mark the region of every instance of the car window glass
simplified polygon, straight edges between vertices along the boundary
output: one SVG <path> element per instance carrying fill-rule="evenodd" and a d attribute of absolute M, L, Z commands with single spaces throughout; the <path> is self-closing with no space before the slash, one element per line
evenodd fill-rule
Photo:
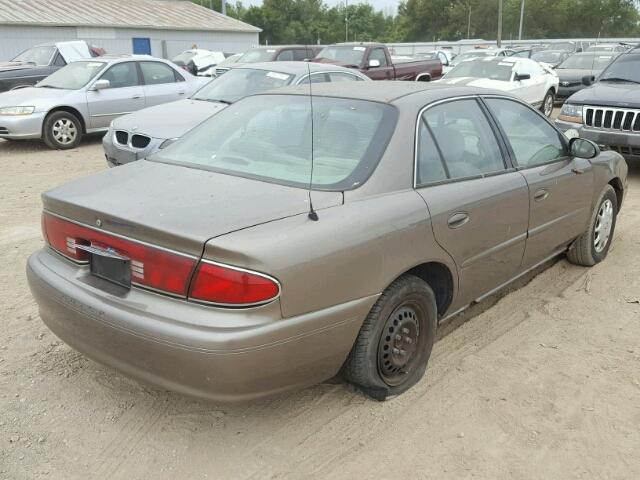
<path fill-rule="evenodd" d="M 325 73 L 315 73 L 311 75 L 311 83 L 325 83 L 330 81 Z M 309 82 L 309 77 L 308 75 L 303 78 L 303 79 L 299 81 L 299 84 L 308 84 Z"/>
<path fill-rule="evenodd" d="M 418 148 L 416 180 L 417 185 L 424 185 L 448 179 L 447 173 L 441 157 L 431 134 L 426 124 L 423 116 L 420 121 L 418 136 Z"/>
<path fill-rule="evenodd" d="M 371 53 L 369 58 L 370 62 L 372 60 L 377 60 L 380 62 L 380 66 L 387 66 L 387 61 L 384 49 L 380 48 L 376 48 L 371 51 Z"/>
<path fill-rule="evenodd" d="M 134 86 L 139 84 L 136 66 L 134 62 L 127 62 L 114 65 L 107 70 L 102 76 L 101 79 L 109 80 L 110 84 L 110 88 L 120 88 Z"/>
<path fill-rule="evenodd" d="M 330 81 L 334 82 L 355 81 L 362 80 L 362 79 L 354 75 L 348 74 L 349 73 L 337 72 L 331 72 L 333 73 L 329 73 Z"/>
<path fill-rule="evenodd" d="M 511 55 L 513 57 L 524 58 L 528 58 L 529 54 L 529 52 L 527 51 L 518 51 L 520 52 L 516 52 Z"/>
<path fill-rule="evenodd" d="M 425 112 L 424 117 L 435 138 L 450 175 L 452 179 L 488 174 L 505 169 L 505 164 L 495 136 L 484 114 L 476 101 L 471 99 L 445 103 L 429 109 Z"/>
<path fill-rule="evenodd" d="M 278 54 L 277 59 L 279 61 L 290 61 L 294 60 L 293 50 L 284 50 Z"/>
<path fill-rule="evenodd" d="M 173 69 L 167 65 L 159 62 L 140 62 L 140 65 L 142 72 L 145 85 L 150 85 L 171 83 L 175 83 L 176 79 Z"/>
<path fill-rule="evenodd" d="M 63 57 L 59 53 L 57 54 L 56 54 L 53 65 L 56 66 L 62 67 L 66 65 L 68 65 L 67 64 Z"/>
<path fill-rule="evenodd" d="M 561 141 L 559 132 L 549 125 L 547 121 L 530 108 L 514 101 L 502 99 L 487 99 L 487 103 L 501 126 L 515 155 L 515 160 L 519 166 L 528 167 L 549 163 L 566 156 L 564 143 Z"/>
<path fill-rule="evenodd" d="M 293 50 L 293 60 L 298 61 L 302 61 L 309 58 L 313 58 L 314 54 L 310 51 L 309 50 L 308 54 L 306 49 L 295 49 L 297 50 Z"/>

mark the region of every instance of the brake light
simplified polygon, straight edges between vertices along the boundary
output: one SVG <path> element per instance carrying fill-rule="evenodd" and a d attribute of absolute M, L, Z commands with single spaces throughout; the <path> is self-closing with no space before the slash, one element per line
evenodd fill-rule
<path fill-rule="evenodd" d="M 266 303 L 276 298 L 280 292 L 279 284 L 273 279 L 260 273 L 224 266 L 206 261 L 201 261 L 198 266 L 190 290 L 189 299 L 230 306 L 247 306 Z"/>
<path fill-rule="evenodd" d="M 85 263 L 89 262 L 89 253 L 75 247 L 79 245 L 90 245 L 95 247 L 112 249 L 119 254 L 131 258 L 132 283 L 145 287 L 179 296 L 186 297 L 189 283 L 197 262 L 195 258 L 174 252 L 170 252 L 163 249 L 89 228 L 54 216 L 45 212 L 42 221 L 44 238 L 51 247 L 61 254 L 77 262 Z"/>

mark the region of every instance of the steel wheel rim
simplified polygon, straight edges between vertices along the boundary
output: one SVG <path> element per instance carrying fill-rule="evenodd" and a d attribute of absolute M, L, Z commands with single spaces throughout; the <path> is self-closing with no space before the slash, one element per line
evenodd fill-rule
<path fill-rule="evenodd" d="M 73 121 L 66 117 L 64 117 L 55 121 L 52 127 L 52 133 L 53 137 L 59 144 L 64 145 L 68 145 L 74 142 L 77 136 L 77 128 Z"/>
<path fill-rule="evenodd" d="M 597 253 L 601 253 L 606 247 L 609 241 L 613 224 L 613 205 L 610 199 L 606 199 L 601 205 L 597 214 L 593 240 L 594 244 L 594 248 Z"/>
<path fill-rule="evenodd" d="M 553 108 L 553 96 L 549 93 L 545 99 L 544 112 L 546 116 L 550 116 L 552 114 Z"/>
<path fill-rule="evenodd" d="M 385 384 L 392 386 L 398 386 L 404 382 L 417 365 L 420 350 L 419 343 L 421 339 L 420 332 L 420 316 L 424 315 L 422 311 L 415 303 L 405 302 L 396 308 L 386 321 L 380 340 L 378 348 L 378 371 Z"/>

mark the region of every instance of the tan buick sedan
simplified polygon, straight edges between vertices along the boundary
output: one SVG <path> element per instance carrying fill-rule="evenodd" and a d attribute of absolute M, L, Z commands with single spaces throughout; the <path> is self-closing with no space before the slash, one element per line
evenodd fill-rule
<path fill-rule="evenodd" d="M 188 394 L 226 401 L 249 399 L 319 382 L 342 372 L 345 378 L 378 400 L 403 392 L 419 381 L 425 372 L 438 324 L 552 257 L 564 253 L 572 262 L 589 267 L 606 258 L 626 186 L 627 167 L 621 156 L 581 139 L 568 140 L 538 112 L 511 96 L 474 88 L 400 82 L 361 83 L 346 85 L 315 85 L 312 99 L 307 85 L 249 97 L 229 107 L 151 158 L 75 181 L 43 194 L 43 230 L 47 245 L 30 257 L 26 271 L 43 320 L 56 335 L 84 354 L 143 380 Z"/>

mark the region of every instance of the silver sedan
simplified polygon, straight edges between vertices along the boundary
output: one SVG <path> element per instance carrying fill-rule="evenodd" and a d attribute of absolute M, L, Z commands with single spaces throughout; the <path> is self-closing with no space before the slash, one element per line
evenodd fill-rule
<path fill-rule="evenodd" d="M 247 96 L 289 85 L 308 83 L 310 75 L 313 83 L 369 81 L 368 77 L 355 70 L 334 65 L 289 61 L 291 62 L 270 62 L 246 64 L 233 67 L 225 75 L 215 79 L 194 94 L 190 98 L 143 110 L 117 119 L 113 122 L 109 131 L 102 140 L 107 162 L 112 167 L 144 158 L 159 150 L 229 105 Z"/>
<path fill-rule="evenodd" d="M 71 63 L 49 76 L 33 87 L 0 93 L 0 138 L 11 140 L 28 139 L 42 139 L 50 148 L 67 149 L 76 147 L 84 134 L 106 131 L 111 121 L 119 116 L 152 106 L 188 97 L 210 80 L 193 76 L 167 61 L 147 56 L 128 56 L 103 57 Z"/>

